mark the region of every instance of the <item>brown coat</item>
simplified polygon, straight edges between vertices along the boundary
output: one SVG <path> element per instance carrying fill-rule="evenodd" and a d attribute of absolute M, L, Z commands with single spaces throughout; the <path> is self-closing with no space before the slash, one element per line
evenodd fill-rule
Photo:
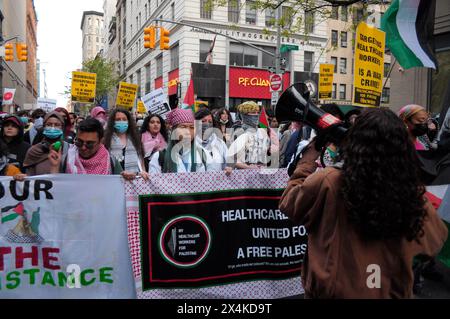
<path fill-rule="evenodd" d="M 315 160 L 320 155 L 311 147 L 305 153 L 296 168 L 280 201 L 280 210 L 290 217 L 295 223 L 304 225 L 308 231 L 308 245 L 307 256 L 302 267 L 302 280 L 306 297 L 311 298 L 412 298 L 413 274 L 412 269 L 413 257 L 419 254 L 434 256 L 439 252 L 447 237 L 447 228 L 438 216 L 431 204 L 427 201 L 425 206 L 428 215 L 424 223 L 424 236 L 417 241 L 410 242 L 405 239 L 367 242 L 361 239 L 347 219 L 347 211 L 340 190 L 342 182 L 342 171 L 330 167 L 314 174 L 317 167 Z M 369 288 L 367 282 L 372 282 L 374 271 L 369 268 L 371 264 L 379 265 L 381 282 L 380 288 Z"/>

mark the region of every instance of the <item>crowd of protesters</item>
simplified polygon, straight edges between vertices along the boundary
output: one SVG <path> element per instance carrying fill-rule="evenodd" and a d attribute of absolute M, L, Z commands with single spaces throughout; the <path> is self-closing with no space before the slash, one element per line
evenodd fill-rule
<path fill-rule="evenodd" d="M 336 263 L 335 267 L 359 268 L 359 262 L 348 254 L 355 253 L 366 258 L 377 256 L 386 262 L 385 267 L 401 268 L 417 253 L 436 254 L 446 231 L 436 217 L 435 209 L 422 200 L 424 185 L 450 184 L 450 110 L 440 126 L 421 105 L 407 105 L 396 114 L 387 109 L 365 110 L 355 108 L 345 113 L 337 104 L 323 104 L 321 108 L 341 121 L 349 130 L 349 140 L 343 145 L 337 145 L 321 138 L 313 128 L 296 121 L 279 123 L 271 111 L 266 109 L 268 128 L 261 121 L 262 106 L 250 100 L 237 106 L 234 115 L 226 109 L 202 107 L 194 113 L 191 109 L 176 108 L 164 116 L 152 113 L 144 118 L 135 116 L 127 110 L 118 108 L 107 111 L 100 107 L 94 107 L 86 117 L 59 108 L 47 113 L 40 109 L 31 112 L 21 111 L 14 115 L 4 114 L 0 120 L 0 176 L 12 176 L 17 180 L 23 180 L 30 176 L 48 174 L 77 174 L 120 175 L 129 181 L 139 176 L 148 181 L 154 173 L 182 173 L 220 171 L 229 176 L 236 169 L 287 168 L 291 178 L 279 207 L 293 220 L 305 224 L 309 230 L 308 256 L 315 255 L 319 262 L 323 257 L 341 260 L 339 254 L 345 257 L 345 261 Z M 325 264 L 313 263 L 309 269 L 305 260 L 302 278 L 308 297 L 353 296 L 356 292 L 364 293 L 361 287 L 354 287 L 344 278 L 330 284 L 326 278 L 320 278 L 319 273 L 335 276 L 334 269 L 323 269 Z M 410 297 L 412 293 L 410 272 L 406 271 L 390 284 L 388 290 L 367 297 Z M 400 266 L 394 266 L 383 257 L 387 250 L 390 255 L 401 255 Z M 426 271 L 433 273 L 433 262 L 428 262 L 415 277 L 415 285 Z M 344 240 L 352 243 L 352 251 L 348 253 L 338 247 L 332 248 Z M 399 237 L 409 241 L 388 249 L 387 241 Z M 378 244 L 365 249 L 357 239 L 361 235 L 362 240 L 378 240 Z M 409 244 L 425 232 L 425 248 Z M 389 196 L 385 191 L 388 184 L 406 197 L 398 197 L 393 190 Z M 349 216 L 349 222 L 336 221 L 343 211 Z M 427 237 L 431 230 L 439 237 L 433 241 Z M 328 220 L 315 230 L 317 221 L 323 218 Z M 324 231 L 334 235 L 328 238 L 320 237 Z M 341 285 L 339 293 L 330 293 L 337 285 Z M 393 214 L 387 217 L 382 213 L 382 209 Z M 331 184 L 324 190 L 325 180 Z M 427 214 L 434 217 L 427 223 Z M 312 287 L 311 280 L 315 280 L 318 284 Z M 418 176 L 413 175 L 417 166 Z M 347 232 L 353 226 L 355 231 Z"/>

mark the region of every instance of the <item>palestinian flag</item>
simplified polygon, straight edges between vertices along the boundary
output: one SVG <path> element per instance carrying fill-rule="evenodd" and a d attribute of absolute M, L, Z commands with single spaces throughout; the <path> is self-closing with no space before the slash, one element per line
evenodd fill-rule
<path fill-rule="evenodd" d="M 18 203 L 17 205 L 13 206 L 8 206 L 1 209 L 1 222 L 2 224 L 6 222 L 11 221 L 15 219 L 20 216 L 24 216 L 24 207 L 22 203 Z"/>
<path fill-rule="evenodd" d="M 437 69 L 438 65 L 434 53 L 433 37 L 434 29 L 435 6 L 436 6 L 435 0 L 394 0 L 383 16 L 381 22 L 381 28 L 386 34 L 386 46 L 389 47 L 392 53 L 403 68 L 408 69 L 414 67 L 424 67 Z"/>
<path fill-rule="evenodd" d="M 437 210 L 439 215 L 446 225 L 450 232 L 450 185 L 441 185 L 439 186 L 427 186 L 427 190 L 426 195 L 428 199 Z M 437 258 L 444 264 L 448 267 L 450 267 L 450 237 L 445 243 L 439 254 Z"/>
<path fill-rule="evenodd" d="M 191 108 L 191 109 L 195 114 L 195 105 L 194 86 L 192 76 L 192 72 L 191 74 L 190 83 L 183 102 L 182 108 L 185 109 Z"/>
<path fill-rule="evenodd" d="M 262 106 L 262 110 L 259 119 L 259 127 L 262 128 L 269 128 L 269 125 L 266 112 L 264 106 Z"/>

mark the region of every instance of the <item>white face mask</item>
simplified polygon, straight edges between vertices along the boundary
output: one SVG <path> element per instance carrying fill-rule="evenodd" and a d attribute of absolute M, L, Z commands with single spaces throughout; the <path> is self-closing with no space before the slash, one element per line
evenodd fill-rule
<path fill-rule="evenodd" d="M 34 121 L 34 127 L 37 129 L 39 129 L 43 127 L 43 125 L 44 121 L 42 117 L 40 117 Z"/>

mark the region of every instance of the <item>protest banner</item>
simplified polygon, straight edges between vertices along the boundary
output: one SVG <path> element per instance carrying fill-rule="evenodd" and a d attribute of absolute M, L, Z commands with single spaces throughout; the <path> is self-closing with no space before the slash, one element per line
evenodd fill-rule
<path fill-rule="evenodd" d="M 189 174 L 156 174 L 151 176 L 150 183 L 139 180 L 125 183 L 130 248 L 138 298 L 236 298 L 240 299 L 257 298 L 280 298 L 302 294 L 303 290 L 299 275 L 299 269 L 306 250 L 306 229 L 301 225 L 294 225 L 278 208 L 279 199 L 288 179 L 286 170 L 240 170 L 228 177 L 222 172 L 193 173 Z"/>
<path fill-rule="evenodd" d="M 354 81 L 353 104 L 363 106 L 375 107 L 380 105 L 383 85 L 384 65 L 385 39 L 385 33 L 374 27 L 370 27 L 366 23 L 362 22 L 357 27 L 355 47 L 354 65 Z"/>
<path fill-rule="evenodd" d="M 151 92 L 143 97 L 142 100 L 149 114 L 156 114 L 161 115 L 165 119 L 167 113 L 171 111 L 167 98 L 167 96 L 162 88 L 160 88 Z"/>
<path fill-rule="evenodd" d="M 37 101 L 37 107 L 42 109 L 46 112 L 48 113 L 53 111 L 56 109 L 57 105 L 57 100 L 55 99 L 42 98 L 38 98 Z"/>
<path fill-rule="evenodd" d="M 1 213 L 0 236 L 0 298 L 135 298 L 135 294 L 129 253 L 126 241 L 127 235 L 125 212 L 125 200 L 122 180 L 117 176 L 71 175 L 62 174 L 29 177 L 23 182 L 17 182 L 8 177 L 0 177 L 0 205 Z"/>
<path fill-rule="evenodd" d="M 119 107 L 123 107 L 131 111 L 133 109 L 135 101 L 137 95 L 138 85 L 124 82 L 120 82 L 118 94 L 117 93 L 116 106 Z"/>
<path fill-rule="evenodd" d="M 71 96 L 72 102 L 90 103 L 94 103 L 95 98 L 96 94 L 96 80 L 97 74 L 93 73 L 84 72 L 80 72 L 74 71 L 72 75 Z"/>
<path fill-rule="evenodd" d="M 144 104 L 141 100 L 139 100 L 137 106 L 137 112 L 140 114 L 145 114 L 147 111 Z"/>
<path fill-rule="evenodd" d="M 332 97 L 332 88 L 334 73 L 334 65 L 332 64 L 320 64 L 320 69 L 319 90 L 319 99 L 325 100 L 327 99 L 331 99 Z"/>

